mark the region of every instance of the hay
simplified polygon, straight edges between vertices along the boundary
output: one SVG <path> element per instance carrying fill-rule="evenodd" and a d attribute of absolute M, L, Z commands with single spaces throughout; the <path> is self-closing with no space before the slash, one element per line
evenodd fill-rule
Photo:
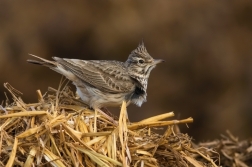
<path fill-rule="evenodd" d="M 252 165 L 252 139 L 243 140 L 239 141 L 238 138 L 233 136 L 230 131 L 226 131 L 227 135 L 221 135 L 221 139 L 216 140 L 208 142 L 200 143 L 198 144 L 199 148 L 202 147 L 207 148 L 208 152 L 209 155 L 213 155 L 215 153 L 213 152 L 218 152 L 221 160 L 220 164 L 223 166 L 228 167 L 232 166 L 237 167 L 251 167 Z M 212 154 L 210 152 L 212 149 Z"/>
<path fill-rule="evenodd" d="M 91 111 L 81 102 L 67 86 L 60 85 L 58 90 L 49 87 L 48 93 L 42 96 L 41 92 L 37 90 L 38 99 L 39 103 L 28 104 L 24 103 L 20 96 L 20 92 L 11 87 L 7 82 L 4 85 L 10 93 L 14 102 L 10 103 L 8 97 L 5 105 L 0 106 L 0 166 L 5 166 L 9 167 L 14 165 L 27 167 L 30 166 L 53 166 L 57 167 L 74 166 L 80 167 L 89 166 L 91 167 L 100 166 L 108 167 L 113 166 L 130 166 L 134 167 L 143 166 L 155 167 L 159 166 L 163 167 L 172 166 L 184 167 L 189 166 L 199 167 L 208 166 L 217 166 L 206 151 L 198 149 L 193 147 L 190 137 L 176 130 L 176 125 L 182 123 L 190 123 L 194 120 L 191 118 L 180 120 L 165 120 L 175 115 L 173 112 L 158 115 L 135 123 L 131 123 L 128 118 L 125 101 L 122 105 L 118 121 L 112 117 L 98 111 Z M 167 128 L 164 134 L 159 134 L 154 131 L 158 127 L 163 127 Z"/>

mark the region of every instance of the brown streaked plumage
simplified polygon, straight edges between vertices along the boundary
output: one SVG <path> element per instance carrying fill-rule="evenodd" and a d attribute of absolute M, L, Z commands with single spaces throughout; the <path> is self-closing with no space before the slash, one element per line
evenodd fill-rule
<path fill-rule="evenodd" d="M 126 100 L 127 104 L 133 103 L 140 107 L 145 100 L 146 102 L 147 92 L 146 94 L 147 88 L 148 80 L 151 70 L 159 63 L 164 61 L 159 59 L 154 59 L 150 56 L 142 42 L 136 49 L 132 51 L 128 58 L 126 62 L 113 61 L 105 60 L 86 60 L 72 59 L 53 57 L 54 61 L 47 60 L 37 56 L 30 55 L 40 60 L 26 60 L 30 63 L 42 65 L 48 67 L 53 70 L 63 75 L 67 78 L 73 82 L 77 89 L 77 93 L 86 104 L 95 109 L 108 106 L 119 106 L 123 103 L 121 102 Z"/>

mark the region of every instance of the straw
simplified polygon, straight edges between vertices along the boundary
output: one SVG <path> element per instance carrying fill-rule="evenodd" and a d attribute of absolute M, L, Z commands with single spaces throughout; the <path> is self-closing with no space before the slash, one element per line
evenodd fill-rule
<path fill-rule="evenodd" d="M 164 166 L 193 166 L 197 167 L 206 165 L 215 167 L 215 160 L 212 160 L 205 151 L 201 151 L 194 147 L 189 136 L 185 134 L 175 131 L 176 124 L 185 124 L 193 122 L 192 118 L 177 120 L 170 120 L 174 116 L 174 112 L 170 112 L 158 115 L 136 122 L 130 122 L 127 111 L 126 102 L 122 103 L 119 119 L 115 120 L 116 117 L 107 115 L 105 111 L 92 111 L 78 99 L 68 86 L 62 81 L 58 89 L 50 88 L 44 95 L 37 89 L 38 103 L 25 104 L 20 96 L 20 92 L 15 89 L 8 83 L 4 84 L 13 99 L 12 103 L 7 102 L 7 106 L 0 106 L 0 165 L 9 166 L 19 165 L 28 166 L 37 166 L 42 165 L 57 166 L 61 167 L 66 166 L 102 166 L 106 167 L 121 166 L 125 167 L 132 166 L 149 166 L 153 167 Z M 164 134 L 159 134 L 155 130 L 158 126 L 166 129 Z"/>

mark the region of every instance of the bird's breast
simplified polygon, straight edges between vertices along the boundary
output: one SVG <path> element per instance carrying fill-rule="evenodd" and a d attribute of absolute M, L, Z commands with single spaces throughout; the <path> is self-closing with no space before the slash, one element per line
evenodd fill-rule
<path fill-rule="evenodd" d="M 136 86 L 134 91 L 132 95 L 131 94 L 131 98 L 130 101 L 140 107 L 142 104 L 142 103 L 146 102 L 146 99 L 147 95 L 146 90 L 141 87 L 138 87 Z"/>
<path fill-rule="evenodd" d="M 134 91 L 134 95 L 140 96 L 144 94 L 146 92 L 141 88 L 136 86 L 135 90 Z"/>

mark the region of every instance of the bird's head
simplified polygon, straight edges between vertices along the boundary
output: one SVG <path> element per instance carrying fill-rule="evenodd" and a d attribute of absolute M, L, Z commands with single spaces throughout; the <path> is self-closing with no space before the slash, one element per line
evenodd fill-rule
<path fill-rule="evenodd" d="M 145 47 L 143 42 L 139 44 L 139 45 L 136 49 L 132 51 L 127 60 L 125 63 L 126 66 L 130 75 L 134 75 L 137 77 L 144 78 L 148 79 L 151 71 L 156 65 L 164 61 L 160 59 L 153 59 L 147 51 Z"/>

